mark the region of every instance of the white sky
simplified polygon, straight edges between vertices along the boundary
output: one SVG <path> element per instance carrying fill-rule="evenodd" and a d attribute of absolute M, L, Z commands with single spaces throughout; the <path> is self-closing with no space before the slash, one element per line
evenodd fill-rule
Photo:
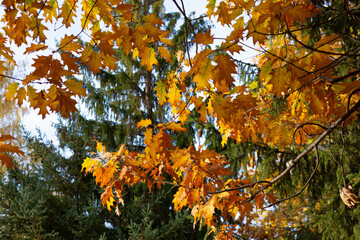
<path fill-rule="evenodd" d="M 26 130 L 30 131 L 33 134 L 37 134 L 37 129 L 38 129 L 45 134 L 47 139 L 52 140 L 55 144 L 59 144 L 56 138 L 56 133 L 53 124 L 58 122 L 58 118 L 57 114 L 53 114 L 47 115 L 45 119 L 38 115 L 38 110 L 30 109 L 29 113 L 24 117 L 22 122 Z M 186 10 L 187 15 L 191 12 L 195 11 L 197 17 L 205 13 L 206 11 L 207 0 L 183 0 Z M 225 27 L 223 27 L 218 23 L 213 30 L 212 28 L 212 33 L 217 37 L 225 37 L 230 31 Z M 26 64 L 28 69 L 29 69 L 32 62 L 31 60 L 32 56 L 30 55 L 24 55 L 20 53 L 25 49 L 19 50 L 19 54 L 15 57 L 18 61 L 22 61 Z M 173 12 L 178 11 L 175 5 L 172 0 L 165 0 L 165 6 L 166 12 Z M 256 52 L 249 50 L 240 56 L 239 59 L 240 60 L 250 61 L 253 56 L 255 56 Z M 52 33 L 48 34 L 53 40 L 51 44 L 54 49 L 56 45 L 56 37 L 61 36 L 62 32 L 57 31 Z M 79 31 L 75 29 L 72 33 Z"/>

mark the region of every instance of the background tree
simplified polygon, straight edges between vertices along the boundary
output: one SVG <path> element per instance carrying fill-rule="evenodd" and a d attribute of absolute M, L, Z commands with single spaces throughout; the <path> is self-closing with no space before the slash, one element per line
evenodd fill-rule
<path fill-rule="evenodd" d="M 88 137 L 93 137 L 102 142 L 111 151 L 115 151 L 120 145 L 125 143 L 128 148 L 140 151 L 144 149 L 144 136 L 141 130 L 136 126 L 141 119 L 150 119 L 155 123 L 170 121 L 169 107 L 160 105 L 156 100 L 157 79 L 166 78 L 168 73 L 175 70 L 179 63 L 176 58 L 177 51 L 185 51 L 186 32 L 187 24 L 178 25 L 180 13 L 163 13 L 163 1 L 158 1 L 154 4 L 146 1 L 127 1 L 139 10 L 134 13 L 134 25 L 144 25 L 142 18 L 149 14 L 162 18 L 169 33 L 173 39 L 173 45 L 170 49 L 171 64 L 160 57 L 156 57 L 158 64 L 150 71 L 140 63 L 140 59 L 126 54 L 123 49 L 116 49 L 119 57 L 118 68 L 114 71 L 102 71 L 95 75 L 84 72 L 85 77 L 83 80 L 89 95 L 84 100 L 85 106 L 94 120 L 90 120 L 88 116 L 73 115 L 78 120 L 81 131 Z M 135 240 L 140 235 L 146 239 L 166 239 L 170 238 L 179 239 L 183 238 L 190 239 L 196 239 L 204 236 L 206 229 L 200 231 L 197 227 L 194 231 L 188 211 L 177 213 L 173 209 L 171 196 L 176 192 L 176 188 L 169 186 L 160 190 L 155 188 L 150 191 L 147 185 L 143 184 L 134 188 L 128 188 L 125 198 L 131 205 L 127 206 L 117 205 L 120 217 L 110 223 L 121 230 L 121 238 L 133 237 Z M 195 137 L 194 124 L 188 123 L 187 128 L 189 134 L 181 134 L 173 133 L 176 146 L 183 147 L 189 146 Z M 193 22 L 195 32 L 201 32 L 208 28 L 204 20 L 200 19 Z M 161 44 L 153 43 L 152 48 L 157 49 L 164 48 Z M 64 128 L 63 135 L 67 132 Z"/>
<path fill-rule="evenodd" d="M 26 112 L 26 107 L 20 107 L 14 102 L 10 101 L 6 101 L 6 89 L 12 81 L 8 78 L 3 78 L 0 82 L 0 119 L 0 135 L 6 135 L 6 134 L 15 136 L 20 138 L 22 134 L 20 122 L 21 122 L 21 118 Z M 9 62 L 9 73 L 6 74 L 13 77 L 13 67 L 11 67 Z"/>
<path fill-rule="evenodd" d="M 143 118 L 149 118 L 159 122 L 167 118 L 165 108 L 156 105 L 155 84 L 155 77 L 166 77 L 166 73 L 172 69 L 177 64 L 175 56 L 173 66 L 158 58 L 159 66 L 150 72 L 146 68 L 141 66 L 139 61 L 123 53 L 119 48 L 117 53 L 122 57 L 117 71 L 102 71 L 96 75 L 89 75 L 84 80 L 88 95 L 84 100 L 86 108 L 90 110 L 83 116 L 74 113 L 67 123 L 57 126 L 59 134 L 60 148 L 55 148 L 51 143 L 46 143 L 41 139 L 28 137 L 29 150 L 32 156 L 33 163 L 23 172 L 16 168 L 9 176 L 15 180 L 11 182 L 5 181 L 9 188 L 17 189 L 17 184 L 25 188 L 35 185 L 42 185 L 37 191 L 27 189 L 27 194 L 36 199 L 48 199 L 28 208 L 28 212 L 34 212 L 39 215 L 38 226 L 28 222 L 12 226 L 12 231 L 24 232 L 22 236 L 35 237 L 34 233 L 19 229 L 23 225 L 30 229 L 34 228 L 43 239 L 52 236 L 62 239 L 74 238 L 79 239 L 87 238 L 94 239 L 104 236 L 108 239 L 138 239 L 141 235 L 142 239 L 195 239 L 202 238 L 206 233 L 206 227 L 201 232 L 197 227 L 194 231 L 189 211 L 175 212 L 172 206 L 170 194 L 174 194 L 177 189 L 170 186 L 159 190 L 153 189 L 150 195 L 147 185 L 128 189 L 126 200 L 130 204 L 124 207 L 119 206 L 121 216 L 109 214 L 99 205 L 99 189 L 95 187 L 94 182 L 84 177 L 78 157 L 88 155 L 91 151 L 95 151 L 94 138 L 103 141 L 109 149 L 114 149 L 123 143 L 134 149 L 143 150 L 143 135 L 137 130 L 136 123 Z M 180 14 L 166 14 L 167 28 L 177 39 L 173 48 L 174 53 L 181 48 L 185 29 L 185 25 L 174 29 Z M 149 5 L 144 2 L 135 2 L 141 11 L 136 17 L 138 24 L 141 24 L 141 17 L 151 12 L 159 16 L 162 11 L 162 1 L 158 1 L 155 5 Z M 192 135 L 177 136 L 179 146 L 188 146 L 193 139 Z M 8 201 L 16 195 L 26 198 L 23 192 L 17 191 L 13 192 L 9 190 L 2 195 Z M 196 23 L 197 31 L 201 31 L 207 27 L 204 21 L 200 19 Z M 16 212 L 20 202 L 7 207 L 7 209 Z M 63 157 L 60 152 L 72 153 L 71 157 Z M 88 119 L 89 111 L 94 120 Z M 22 182 L 24 177 L 31 180 Z M 5 224 L 4 228 L 9 226 Z"/>
<path fill-rule="evenodd" d="M 103 209 L 97 197 L 100 196 L 99 189 L 91 178 L 81 173 L 82 154 L 88 154 L 89 148 L 82 140 L 80 136 L 73 134 L 62 139 L 67 141 L 66 150 L 72 155 L 68 158 L 61 155 L 62 150 L 57 148 L 50 142 L 46 142 L 40 137 L 26 137 L 27 148 L 30 155 L 27 163 L 16 164 L 15 168 L 10 170 L 7 176 L 1 179 L 1 223 L 0 234 L 1 238 L 18 239 L 98 239 L 103 234 L 111 237 L 107 239 L 114 239 L 115 230 L 106 227 L 105 222 L 114 215 Z"/>
<path fill-rule="evenodd" d="M 0 84 L 0 155 L 5 161 L 2 162 L 0 166 L 1 166 L 0 173 L 5 173 L 6 169 L 13 166 L 10 157 L 3 154 L 9 150 L 13 150 L 9 152 L 17 153 L 21 155 L 23 153 L 19 149 L 11 145 L 8 141 L 11 140 L 17 140 L 18 144 L 22 144 L 22 133 L 21 118 L 27 112 L 27 108 L 23 106 L 18 106 L 15 102 L 6 100 L 7 93 L 6 88 L 13 82 L 12 78 L 14 75 L 14 66 L 9 62 L 7 62 L 7 70 L 6 74 L 10 77 L 1 79 Z M 16 70 L 19 71 L 19 69 Z"/>

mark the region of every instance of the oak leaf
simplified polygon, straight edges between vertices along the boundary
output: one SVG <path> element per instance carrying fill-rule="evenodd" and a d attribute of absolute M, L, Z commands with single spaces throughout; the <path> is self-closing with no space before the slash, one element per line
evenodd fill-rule
<path fill-rule="evenodd" d="M 25 54 L 39 51 L 40 50 L 45 50 L 49 47 L 47 45 L 41 44 L 31 44 L 31 46 L 27 47 L 24 53 Z"/>
<path fill-rule="evenodd" d="M 137 128 L 145 128 L 150 125 L 152 124 L 152 123 L 151 119 L 144 119 L 146 120 L 141 120 L 141 121 L 137 123 Z"/>
<path fill-rule="evenodd" d="M 152 68 L 152 67 L 155 63 L 156 66 L 158 63 L 157 59 L 154 57 L 158 54 L 154 51 L 154 49 L 150 47 L 147 47 L 140 52 L 141 62 L 142 65 L 146 66 L 146 68 L 149 72 Z"/>
<path fill-rule="evenodd" d="M 84 87 L 83 89 L 83 84 L 82 82 L 78 82 L 74 79 L 70 79 L 66 81 L 65 80 L 64 85 L 74 94 L 80 96 L 86 96 L 86 93 Z"/>
<path fill-rule="evenodd" d="M 162 104 L 166 103 L 167 92 L 166 88 L 165 83 L 164 81 L 160 81 L 156 82 L 156 87 L 154 89 L 156 92 L 156 94 L 159 100 L 158 100 L 160 105 L 164 105 Z"/>
<path fill-rule="evenodd" d="M 12 159 L 8 154 L 10 153 L 19 155 L 24 156 L 24 152 L 20 150 L 20 148 L 11 144 L 7 143 L 7 144 L 4 143 L 5 141 L 14 140 L 16 139 L 10 135 L 0 135 L 0 157 L 1 165 L 4 166 L 4 165 L 8 168 L 12 168 L 14 165 L 13 161 L 12 163 Z"/>
<path fill-rule="evenodd" d="M 7 92 L 5 93 L 6 99 L 7 101 L 11 100 L 15 98 L 15 94 L 17 93 L 17 88 L 18 90 L 19 83 L 15 82 L 12 83 L 6 88 Z"/>
<path fill-rule="evenodd" d="M 195 36 L 195 40 L 193 40 L 199 44 L 203 44 L 205 45 L 209 44 L 212 44 L 214 40 L 212 34 L 211 36 L 211 31 L 210 29 L 204 33 L 199 33 Z"/>
<path fill-rule="evenodd" d="M 230 26 L 231 22 L 231 19 L 229 14 L 229 10 L 227 6 L 223 0 L 219 5 L 217 11 L 216 10 L 215 14 L 218 15 L 218 21 L 221 22 L 222 25 L 224 25 L 226 24 Z"/>

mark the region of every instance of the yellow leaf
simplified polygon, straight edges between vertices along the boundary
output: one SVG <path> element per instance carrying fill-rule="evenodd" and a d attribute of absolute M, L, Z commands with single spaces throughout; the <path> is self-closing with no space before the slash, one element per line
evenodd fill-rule
<path fill-rule="evenodd" d="M 214 67 L 212 64 L 212 60 L 209 58 L 205 58 L 201 63 L 199 70 L 192 80 L 196 83 L 197 83 L 197 88 L 198 90 L 202 90 L 209 89 L 210 87 L 210 82 L 209 80 L 213 78 L 214 71 Z"/>
<path fill-rule="evenodd" d="M 157 55 L 154 50 L 155 49 L 147 47 L 142 51 L 140 52 L 141 62 L 142 65 L 147 67 L 146 68 L 149 72 L 152 68 L 153 63 L 154 64 L 157 65 L 158 63 L 157 59 L 154 57 Z"/>
<path fill-rule="evenodd" d="M 19 84 L 20 83 L 14 82 L 12 83 L 6 88 L 7 92 L 5 93 L 6 99 L 7 100 L 11 100 L 15 98 L 15 95 L 17 91 Z"/>
<path fill-rule="evenodd" d="M 186 151 L 182 150 L 178 150 L 174 152 L 173 152 L 170 158 L 170 159 L 173 163 L 173 166 L 171 166 L 175 169 L 177 169 L 184 165 L 188 161 L 190 157 L 188 153 Z"/>
<path fill-rule="evenodd" d="M 170 88 L 169 91 L 168 96 L 168 100 L 170 104 L 174 105 L 178 102 L 180 102 L 180 98 L 181 96 L 180 91 L 176 85 L 177 84 L 173 83 Z"/>
<path fill-rule="evenodd" d="M 144 128 L 152 124 L 152 123 L 151 119 L 147 119 L 145 120 L 141 120 L 141 121 L 137 123 L 137 128 L 141 127 L 139 128 Z"/>
<path fill-rule="evenodd" d="M 35 107 L 37 102 L 37 100 L 35 99 L 37 96 L 36 90 L 31 86 L 27 86 L 27 94 L 29 98 L 30 105 L 31 107 Z"/>
<path fill-rule="evenodd" d="M 156 94 L 159 99 L 159 101 L 158 99 L 160 105 L 163 105 L 166 101 L 167 93 L 164 81 L 160 81 L 156 82 L 156 87 L 154 89 L 156 92 Z"/>
<path fill-rule="evenodd" d="M 82 171 L 84 171 L 88 173 L 89 172 L 93 171 L 99 167 L 101 166 L 101 164 L 99 160 L 95 159 L 94 159 L 87 157 L 84 161 L 82 165 Z"/>
<path fill-rule="evenodd" d="M 214 12 L 215 6 L 216 4 L 216 0 L 209 0 L 207 6 L 206 5 L 207 10 L 206 14 L 209 16 L 210 19 L 211 16 Z"/>
<path fill-rule="evenodd" d="M 182 50 L 178 50 L 176 54 L 177 59 L 180 64 L 183 60 L 184 58 L 184 52 Z"/>
<path fill-rule="evenodd" d="M 135 47 L 133 51 L 133 59 L 135 59 L 139 56 L 139 52 L 138 48 Z"/>
<path fill-rule="evenodd" d="M 98 153 L 105 153 L 106 151 L 106 149 L 104 145 L 100 142 L 96 141 L 97 142 L 97 146 L 96 149 Z"/>
<path fill-rule="evenodd" d="M 164 58 L 165 58 L 165 60 L 171 63 L 172 63 L 172 59 L 171 59 L 172 57 L 169 50 L 164 47 L 159 47 L 158 52 L 159 50 L 160 55 Z"/>
<path fill-rule="evenodd" d="M 166 124 L 167 128 L 177 132 L 188 132 L 186 128 L 182 127 L 182 124 L 180 123 L 171 122 Z"/>

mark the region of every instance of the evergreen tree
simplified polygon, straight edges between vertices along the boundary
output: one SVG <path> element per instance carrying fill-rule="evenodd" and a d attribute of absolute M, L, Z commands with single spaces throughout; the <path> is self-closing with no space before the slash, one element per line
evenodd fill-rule
<path fill-rule="evenodd" d="M 169 122 L 171 118 L 167 106 L 160 106 L 156 100 L 155 87 L 156 80 L 164 78 L 169 71 L 173 71 L 177 68 L 176 52 L 184 49 L 188 29 L 185 23 L 176 29 L 180 14 L 163 14 L 163 0 L 149 5 L 150 1 L 130 1 L 137 10 L 135 14 L 138 24 L 142 24 L 141 18 L 149 13 L 162 17 L 165 21 L 166 30 L 172 35 L 174 45 L 172 49 L 173 64 L 169 65 L 165 60 L 158 58 L 159 63 L 149 72 L 145 67 L 141 66 L 139 60 L 125 54 L 121 48 L 117 50 L 122 59 L 118 64 L 118 70 L 114 72 L 103 71 L 96 76 L 88 75 L 83 79 L 89 95 L 85 98 L 85 105 L 92 115 L 93 121 L 86 116 L 73 115 L 75 121 L 81 124 L 80 131 L 86 138 L 93 137 L 105 144 L 109 151 L 116 151 L 124 142 L 130 150 L 143 151 L 143 133 L 135 126 L 141 119 L 151 119 L 154 124 L 160 122 Z M 141 185 L 129 190 L 123 199 L 128 203 L 125 207 L 118 203 L 120 215 L 119 219 L 112 219 L 111 226 L 121 229 L 121 239 L 132 238 L 136 239 L 140 236 L 146 239 L 197 239 L 204 236 L 205 230 L 199 232 L 193 229 L 191 218 L 187 211 L 176 213 L 172 206 L 171 197 L 176 193 L 176 188 L 168 185 L 160 190 L 153 188 L 150 194 L 147 185 Z M 195 139 L 195 129 L 197 125 L 194 119 L 196 114 L 194 111 L 194 118 L 189 119 L 187 126 L 189 134 L 172 134 L 175 146 L 186 147 Z M 205 30 L 209 27 L 200 19 L 193 22 L 194 29 L 197 33 Z M 94 76 L 98 81 L 94 82 Z M 129 223 L 131 227 L 129 232 Z"/>
<path fill-rule="evenodd" d="M 171 197 L 177 190 L 169 186 L 158 190 L 154 188 L 150 194 L 146 185 L 141 185 L 129 190 L 124 198 L 129 203 L 123 207 L 119 205 L 120 217 L 104 209 L 99 201 L 101 192 L 90 176 L 86 176 L 81 170 L 81 164 L 84 158 L 96 150 L 94 138 L 105 143 L 110 150 L 116 150 L 121 144 L 125 143 L 134 150 L 142 150 L 142 133 L 136 127 L 136 123 L 142 119 L 148 118 L 158 123 L 169 117 L 166 108 L 156 104 L 155 88 L 155 78 L 166 77 L 165 73 L 174 69 L 177 63 L 175 56 L 172 67 L 159 58 L 159 66 L 150 72 L 140 66 L 139 62 L 125 54 L 119 48 L 118 53 L 122 58 L 117 72 L 109 72 L 103 71 L 96 77 L 99 81 L 93 85 L 93 76 L 83 79 L 89 95 L 85 100 L 85 105 L 95 119 L 91 120 L 79 114 L 73 114 L 69 120 L 57 126 L 60 148 L 56 148 L 50 143 L 45 143 L 42 138 L 28 137 L 27 141 L 32 163 L 23 167 L 18 166 L 10 172 L 8 177 L 3 179 L 1 197 L 10 203 L 12 197 L 17 196 L 24 202 L 31 198 L 32 204 L 27 209 L 27 217 L 34 213 L 37 219 L 36 225 L 31 222 L 24 222 L 17 224 L 7 224 L 5 219 L 10 218 L 15 222 L 20 222 L 19 216 L 11 216 L 4 213 L 8 211 L 16 212 L 22 203 L 8 205 L 3 208 L 3 229 L 0 236 L 8 236 L 15 228 L 17 232 L 23 232 L 22 237 L 45 239 L 98 239 L 102 237 L 109 239 L 196 239 L 203 238 L 206 233 L 206 229 L 199 231 L 198 227 L 194 230 L 189 211 L 175 212 L 172 206 Z M 181 26 L 179 30 L 175 30 L 179 14 L 168 14 L 164 16 L 167 28 L 174 36 L 174 43 L 173 54 L 182 49 L 186 28 L 185 24 Z M 151 5 L 144 1 L 132 1 L 140 10 L 136 15 L 140 25 L 142 16 L 151 13 L 158 15 L 162 14 L 162 0 Z M 174 136 L 177 145 L 188 146 L 193 139 L 195 131 L 191 128 L 194 124 L 189 121 L 189 130 L 191 134 Z M 202 31 L 207 27 L 203 20 L 194 22 L 197 31 Z M 71 152 L 71 157 L 64 157 L 61 153 L 67 155 Z M 20 231 L 22 225 L 28 230 Z M 36 229 L 36 234 L 28 229 Z M 11 230 L 6 229 L 11 226 Z"/>
<path fill-rule="evenodd" d="M 85 176 L 81 171 L 82 157 L 87 154 L 89 148 L 81 142 L 81 138 L 71 134 L 67 139 L 67 151 L 73 154 L 69 157 L 63 157 L 57 148 L 49 142 L 45 143 L 43 139 L 38 137 L 26 137 L 27 147 L 30 153 L 29 161 L 16 164 L 15 168 L 10 170 L 7 176 L 2 178 L 0 190 L 1 203 L 0 234 L 0 239 L 98 239 L 104 232 L 111 237 L 107 239 L 115 239 L 113 230 L 106 227 L 106 220 L 112 216 L 102 206 L 98 199 L 100 195 L 98 188 L 89 176 Z"/>

